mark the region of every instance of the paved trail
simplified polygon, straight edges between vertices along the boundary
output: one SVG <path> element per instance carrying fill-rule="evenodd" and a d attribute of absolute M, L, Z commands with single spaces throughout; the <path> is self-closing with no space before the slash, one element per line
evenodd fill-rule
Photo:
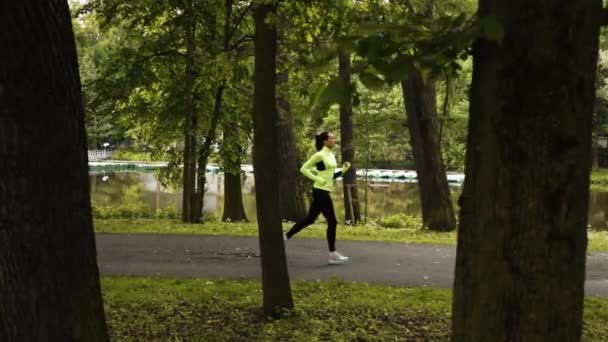
<path fill-rule="evenodd" d="M 142 234 L 97 234 L 98 261 L 102 275 L 164 276 L 212 278 L 260 278 L 259 251 L 257 237 L 240 237 Z M 347 265 L 327 265 L 326 241 L 318 239 L 296 238 L 286 243 L 291 280 L 325 280 L 336 277 L 342 280 L 395 285 L 409 287 L 428 286 L 450 288 L 453 281 L 455 248 L 450 246 L 417 245 L 398 243 L 338 241 L 338 249 L 352 259 Z M 588 256 L 587 265 L 586 295 L 608 297 L 608 253 L 596 253 Z"/>

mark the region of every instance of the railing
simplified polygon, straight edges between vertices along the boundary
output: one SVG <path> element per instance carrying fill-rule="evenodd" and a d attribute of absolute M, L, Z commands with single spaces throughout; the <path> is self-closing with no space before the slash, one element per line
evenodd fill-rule
<path fill-rule="evenodd" d="M 93 161 L 106 160 L 111 159 L 112 155 L 112 151 L 110 150 L 88 150 L 88 159 L 89 161 Z"/>

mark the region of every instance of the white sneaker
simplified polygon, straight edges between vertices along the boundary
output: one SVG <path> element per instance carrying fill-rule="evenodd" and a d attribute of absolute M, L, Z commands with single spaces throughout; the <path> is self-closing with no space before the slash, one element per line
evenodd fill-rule
<path fill-rule="evenodd" d="M 349 259 L 349 257 L 344 256 L 337 252 L 330 252 L 329 254 L 328 263 L 331 264 L 342 264 L 348 261 Z"/>

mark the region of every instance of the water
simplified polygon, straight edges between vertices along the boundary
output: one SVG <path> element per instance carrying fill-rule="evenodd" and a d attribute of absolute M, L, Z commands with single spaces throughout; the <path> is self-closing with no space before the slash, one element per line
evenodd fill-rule
<path fill-rule="evenodd" d="M 164 188 L 157 182 L 153 173 L 145 172 L 110 172 L 102 174 L 93 174 L 89 176 L 90 182 L 92 203 L 96 206 L 141 206 L 155 210 L 170 207 L 181 209 L 181 191 L 174 191 Z M 421 209 L 417 183 L 394 183 L 378 182 L 369 184 L 368 191 L 367 209 L 369 218 L 375 220 L 392 215 L 402 213 L 421 216 Z M 205 195 L 204 208 L 206 213 L 221 217 L 223 210 L 224 192 L 223 175 L 207 174 L 208 190 Z M 602 192 L 592 191 L 589 206 L 589 224 L 596 229 L 608 229 L 608 192 Z M 243 204 L 248 218 L 253 221 L 256 217 L 255 190 L 252 174 L 243 177 Z M 332 194 L 337 215 L 339 219 L 343 219 L 344 213 L 342 186 L 337 186 Z M 362 215 L 365 210 L 365 182 L 359 182 L 359 197 Z M 460 191 L 459 187 L 451 187 L 454 204 Z"/>

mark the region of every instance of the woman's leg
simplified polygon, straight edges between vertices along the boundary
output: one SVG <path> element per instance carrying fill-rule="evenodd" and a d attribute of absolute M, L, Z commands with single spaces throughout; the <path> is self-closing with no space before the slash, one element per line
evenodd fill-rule
<path fill-rule="evenodd" d="M 321 208 L 319 205 L 319 201 L 317 192 L 320 191 L 315 189 L 313 192 L 313 199 L 307 215 L 304 219 L 298 222 L 290 229 L 286 235 L 288 239 L 295 235 L 304 228 L 314 223 L 316 219 L 321 212 Z"/>
<path fill-rule="evenodd" d="M 329 250 L 331 252 L 335 252 L 336 250 L 335 246 L 337 221 L 334 209 L 332 200 L 330 196 L 329 192 L 325 192 L 325 194 L 321 202 L 321 211 L 327 222 L 327 238 Z"/>

